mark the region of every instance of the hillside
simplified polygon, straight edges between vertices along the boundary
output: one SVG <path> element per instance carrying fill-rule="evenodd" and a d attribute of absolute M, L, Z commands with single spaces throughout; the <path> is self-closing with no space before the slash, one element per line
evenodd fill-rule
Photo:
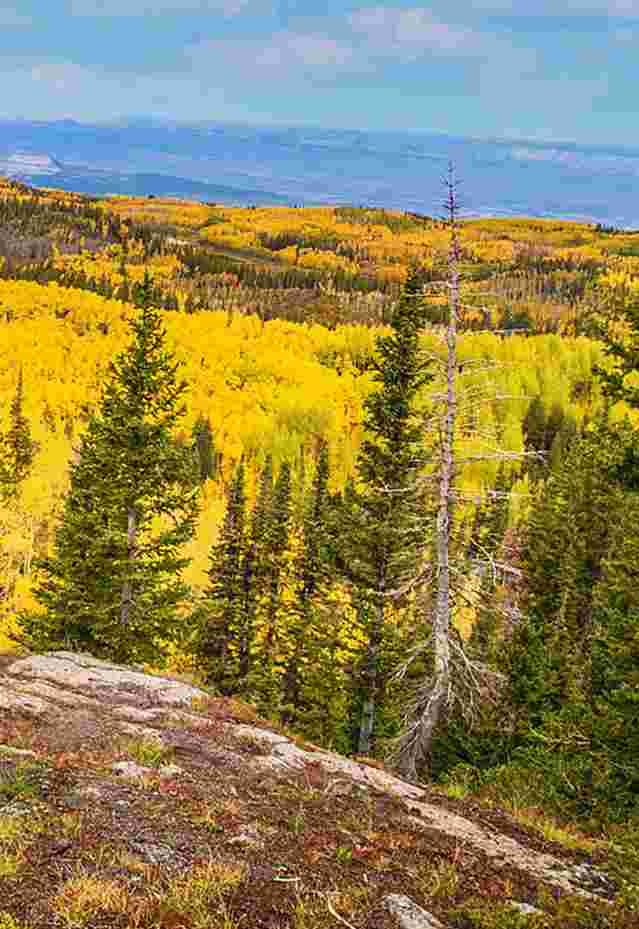
<path fill-rule="evenodd" d="M 86 654 L 62 653 L 6 661 L 0 680 L 0 924 L 7 929 L 150 927 L 162 929 L 233 929 L 247 924 L 256 929 L 317 929 L 342 925 L 366 929 L 498 929 L 584 929 L 638 926 L 639 921 L 619 892 L 611 849 L 567 833 L 545 838 L 498 809 L 448 797 L 442 792 L 406 784 L 365 760 L 349 760 L 294 739 L 254 716 L 250 708 L 232 700 L 217 699 L 188 684 L 97 661 Z"/>
<path fill-rule="evenodd" d="M 639 589 L 636 582 L 639 469 L 639 314 L 639 247 L 633 231 L 557 220 L 448 220 L 369 207 L 245 208 L 154 197 L 89 198 L 5 180 L 0 188 L 0 650 L 34 654 L 71 649 L 157 675 L 185 675 L 214 700 L 217 714 L 261 718 L 261 725 L 330 753 L 403 772 L 424 803 L 457 844 L 416 831 L 404 818 L 378 850 L 379 818 L 365 831 L 320 821 L 308 796 L 284 797 L 286 816 L 266 826 L 286 830 L 271 884 L 300 857 L 320 872 L 321 911 L 305 896 L 281 911 L 265 896 L 266 926 L 392 925 L 384 897 L 404 893 L 453 929 L 632 927 L 637 905 Z M 618 904 L 597 915 L 530 885 L 533 850 L 605 868 Z M 40 742 L 70 695 L 5 675 L 0 689 L 8 717 L 42 713 L 41 723 L 7 728 L 6 743 L 57 757 L 61 744 Z M 359 882 L 361 902 L 334 909 L 332 875 L 362 867 L 371 858 L 382 877 Z M 474 894 L 534 904 L 548 914 L 484 913 Z M 183 914 L 158 916 L 150 899 L 139 905 L 139 925 L 189 922 Z M 239 922 L 249 871 L 240 867 L 228 905 Z M 12 772 L 8 790 L 29 790 L 29 777 Z M 414 846 L 438 862 L 433 870 L 412 859 Z M 411 880 L 388 877 L 396 854 Z M 112 905 L 127 908 L 128 893 L 113 887 Z M 307 818 L 320 834 L 304 847 Z M 478 834 L 476 827 L 493 823 L 499 838 Z M 93 914 L 86 925 L 107 925 L 112 916 Z M 410 761 L 402 752 L 427 734 Z M 466 854 L 466 845 L 479 845 L 487 858 Z M 454 867 L 474 876 L 466 890 Z M 426 729 L 436 694 L 438 719 Z M 508 868 L 493 857 L 508 847 Z M 166 802 L 161 779 L 153 801 Z M 255 908 L 244 919 L 260 926 Z M 357 837 L 345 844 L 340 827 Z"/>

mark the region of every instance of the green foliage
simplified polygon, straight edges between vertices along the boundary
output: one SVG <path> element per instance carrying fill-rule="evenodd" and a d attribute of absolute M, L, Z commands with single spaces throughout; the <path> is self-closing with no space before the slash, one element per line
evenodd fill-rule
<path fill-rule="evenodd" d="M 281 664 L 279 656 L 282 645 L 281 598 L 289 573 L 290 563 L 288 557 L 289 532 L 291 516 L 291 463 L 284 461 L 273 487 L 268 509 L 263 515 L 261 555 L 259 562 L 259 579 L 261 587 L 255 593 L 260 599 L 260 638 L 255 642 L 251 662 L 251 668 L 247 682 L 248 691 L 259 707 L 271 711 L 278 705 L 280 693 Z"/>
<path fill-rule="evenodd" d="M 330 586 L 332 561 L 330 552 L 331 542 L 328 513 L 331 502 L 328 487 L 330 468 L 327 443 L 321 442 L 317 452 L 312 483 L 305 504 L 301 525 L 302 546 L 293 566 L 294 578 L 294 598 L 287 612 L 286 630 L 289 646 L 282 683 L 283 718 L 291 725 L 298 725 L 308 738 L 321 742 L 328 734 L 328 742 L 333 741 L 340 727 L 340 714 L 343 720 L 343 693 L 335 653 L 339 645 L 339 625 L 326 602 Z"/>
<path fill-rule="evenodd" d="M 508 697 L 517 714 L 518 747 L 514 749 L 505 776 L 512 779 L 516 769 L 539 785 L 545 803 L 596 820 L 616 820 L 639 814 L 639 744 L 636 737 L 639 714 L 636 667 L 639 656 L 639 593 L 636 582 L 638 504 L 636 494 L 627 492 L 618 479 L 627 444 L 635 440 L 628 426 L 612 427 L 602 422 L 590 433 L 574 443 L 562 467 L 548 479 L 531 514 L 523 560 L 527 575 L 525 613 L 514 633 L 508 651 Z"/>
<path fill-rule="evenodd" d="M 546 894 L 542 905 L 536 904 L 539 913 L 526 914 L 519 912 L 507 901 L 478 899 L 464 904 L 453 911 L 451 924 L 454 929 L 627 929 L 632 929 L 637 925 L 635 915 L 616 902 L 590 900 L 575 896 L 562 894 L 555 897 Z"/>
<path fill-rule="evenodd" d="M 362 708 L 358 746 L 361 753 L 369 752 L 377 703 L 386 689 L 381 667 L 384 637 L 392 632 L 385 621 L 389 592 L 400 588 L 415 572 L 425 544 L 425 494 L 418 479 L 427 462 L 422 425 L 417 414 L 417 401 L 423 386 L 433 378 L 420 346 L 420 333 L 425 323 L 425 307 L 417 273 L 408 278 L 392 317 L 390 334 L 378 337 L 373 376 L 376 386 L 365 402 L 364 436 L 357 462 L 359 487 L 353 486 L 345 497 L 344 516 L 349 525 L 342 528 L 343 546 L 341 565 L 346 577 L 355 587 L 367 643 L 358 671 L 362 687 Z"/>
<path fill-rule="evenodd" d="M 24 413 L 24 396 L 23 373 L 20 368 L 15 392 L 10 409 L 10 425 L 3 442 L 3 460 L 1 465 L 0 480 L 4 486 L 3 491 L 6 496 L 14 496 L 18 491 L 21 483 L 29 474 L 35 453 L 36 447 L 31 435 L 30 423 Z"/>
<path fill-rule="evenodd" d="M 544 479 L 553 468 L 558 467 L 563 460 L 577 431 L 576 425 L 572 417 L 567 416 L 559 403 L 555 403 L 548 412 L 540 396 L 536 396 L 530 403 L 522 424 L 525 451 L 527 455 L 526 468 L 533 481 Z"/>
<path fill-rule="evenodd" d="M 202 483 L 208 479 L 215 479 L 218 470 L 219 458 L 215 448 L 212 428 L 208 418 L 200 417 L 196 422 L 193 429 L 192 436 L 200 480 Z"/>
<path fill-rule="evenodd" d="M 604 366 L 597 365 L 594 370 L 601 383 L 604 395 L 614 402 L 622 400 L 632 409 L 639 409 L 639 387 L 634 376 L 639 369 L 639 298 L 635 292 L 629 292 L 624 288 L 618 288 L 614 291 L 606 290 L 600 295 L 602 299 L 601 313 L 598 322 L 596 333 L 604 343 L 606 355 L 612 364 Z"/>
<path fill-rule="evenodd" d="M 89 650 L 95 655 L 128 662 L 154 661 L 165 651 L 162 641 L 174 638 L 179 628 L 179 609 L 188 592 L 179 574 L 189 561 L 180 555 L 180 547 L 192 537 L 197 509 L 196 484 L 192 454 L 174 440 L 174 431 L 183 411 L 181 400 L 187 385 L 178 376 L 179 366 L 165 348 L 165 335 L 158 312 L 148 304 L 149 277 L 144 304 L 131 324 L 134 337 L 128 349 L 113 362 L 99 408 L 90 419 L 71 468 L 70 487 L 56 534 L 54 555 L 39 562 L 39 580 L 34 594 L 47 613 L 22 616 L 19 641 L 36 652 L 62 646 Z"/>
<path fill-rule="evenodd" d="M 15 800 L 31 800 L 39 796 L 40 792 L 39 780 L 42 774 L 42 766 L 29 764 L 30 765 L 21 765 L 10 771 L 4 773 L 0 780 L 0 798 L 7 802 Z"/>
<path fill-rule="evenodd" d="M 205 593 L 205 601 L 201 609 L 200 630 L 195 650 L 208 682 L 214 684 L 222 694 L 231 694 L 239 691 L 241 682 L 242 644 L 246 634 L 243 595 L 244 574 L 242 560 L 245 554 L 245 531 L 246 513 L 244 464 L 240 463 L 229 490 L 225 515 L 219 541 L 212 550 L 209 574 L 210 584 Z"/>
<path fill-rule="evenodd" d="M 512 640 L 509 659 L 510 695 L 515 705 L 526 708 L 527 717 L 534 726 L 545 712 L 557 710 L 587 688 L 590 663 L 590 642 L 593 625 L 593 591 L 600 574 L 602 560 L 608 550 L 611 526 L 622 505 L 622 492 L 613 477 L 622 452 L 615 435 L 603 422 L 593 433 L 575 442 L 559 470 L 551 475 L 540 492 L 530 515 L 522 560 L 526 578 L 523 621 L 518 624 Z"/>

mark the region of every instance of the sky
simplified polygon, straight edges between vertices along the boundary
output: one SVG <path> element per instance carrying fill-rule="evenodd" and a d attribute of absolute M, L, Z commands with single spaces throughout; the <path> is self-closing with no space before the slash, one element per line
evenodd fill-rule
<path fill-rule="evenodd" d="M 69 118 L 85 122 L 100 122 L 136 115 L 151 115 L 184 122 L 221 121 L 389 130 L 416 129 L 487 138 L 516 138 L 598 144 L 639 145 L 636 99 L 639 82 L 639 0 L 434 0 L 418 6 L 408 2 L 351 3 L 347 0 L 191 0 L 0 0 L 0 117 L 45 120 Z"/>

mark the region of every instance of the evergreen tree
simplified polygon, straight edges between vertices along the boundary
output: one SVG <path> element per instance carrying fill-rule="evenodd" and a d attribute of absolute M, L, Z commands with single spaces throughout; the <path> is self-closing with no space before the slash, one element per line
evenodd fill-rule
<path fill-rule="evenodd" d="M 636 529 L 639 518 L 639 494 L 626 494 L 622 517 L 613 531 L 610 548 L 602 566 L 602 576 L 594 595 L 594 624 L 592 670 L 592 696 L 587 710 L 592 742 L 592 768 L 598 775 L 592 780 L 594 792 L 599 794 L 615 818 L 622 819 L 633 813 L 639 813 L 639 576 L 636 568 L 639 563 L 639 542 Z"/>
<path fill-rule="evenodd" d="M 590 672 L 590 647 L 593 631 L 593 595 L 610 542 L 611 528 L 622 507 L 623 496 L 614 474 L 622 452 L 606 424 L 601 423 L 595 431 L 575 442 L 561 468 L 550 475 L 531 512 L 522 558 L 525 580 L 524 612 L 510 642 L 508 668 L 511 699 L 522 711 L 523 725 L 538 725 L 546 714 L 556 710 L 586 688 Z"/>
<path fill-rule="evenodd" d="M 391 320 L 391 334 L 377 338 L 377 356 L 373 364 L 376 388 L 365 402 L 365 438 L 361 446 L 357 466 L 359 486 L 348 495 L 348 526 L 344 535 L 341 563 L 345 574 L 357 590 L 367 642 L 361 665 L 361 714 L 358 728 L 357 747 L 361 753 L 371 754 L 376 711 L 385 686 L 381 669 L 381 657 L 389 595 L 416 573 L 425 541 L 424 494 L 418 480 L 426 459 L 422 426 L 416 407 L 420 390 L 432 377 L 419 343 L 420 333 L 425 324 L 426 312 L 418 275 L 414 272 L 407 279 Z"/>
<path fill-rule="evenodd" d="M 208 479 L 213 479 L 216 475 L 216 451 L 213 439 L 213 433 L 209 419 L 204 417 L 199 417 L 194 426 L 192 434 L 200 477 L 202 483 Z"/>
<path fill-rule="evenodd" d="M 216 686 L 223 695 L 238 692 L 240 677 L 240 657 L 244 628 L 243 593 L 243 564 L 246 502 L 244 485 L 245 479 L 244 466 L 242 461 L 238 467 L 228 494 L 225 516 L 219 542 L 213 547 L 208 575 L 210 583 L 205 595 L 202 625 L 195 650 L 205 671 L 208 682 Z"/>
<path fill-rule="evenodd" d="M 290 649 L 283 681 L 283 701 L 287 708 L 287 722 L 296 719 L 301 708 L 305 671 L 316 658 L 313 645 L 319 631 L 317 621 L 323 613 L 317 601 L 318 594 L 326 593 L 328 577 L 328 557 L 327 522 L 329 465 L 328 448 L 326 442 L 322 442 L 317 455 L 315 471 L 302 527 L 302 547 L 295 566 L 295 595 L 290 614 L 287 631 L 290 642 Z"/>
<path fill-rule="evenodd" d="M 281 701 L 281 654 L 282 594 L 287 576 L 287 555 L 291 509 L 291 466 L 286 460 L 281 466 L 271 494 L 268 508 L 264 514 L 265 519 L 255 562 L 261 587 L 257 592 L 257 608 L 259 639 L 255 644 L 251 673 L 248 685 L 251 695 L 262 706 L 272 712 Z"/>
<path fill-rule="evenodd" d="M 35 444 L 32 439 L 29 422 L 24 413 L 24 396 L 23 373 L 20 368 L 15 392 L 10 409 L 10 422 L 9 429 L 4 438 L 4 443 L 2 469 L 2 481 L 5 495 L 13 496 L 17 493 L 21 483 L 29 474 L 35 453 Z"/>
<path fill-rule="evenodd" d="M 639 648 L 639 589 L 637 582 L 639 495 L 626 491 L 616 477 L 624 452 L 625 429 L 600 425 L 596 432 L 577 441 L 561 471 L 551 477 L 534 512 L 526 556 L 528 579 L 527 609 L 509 647 L 509 698 L 519 712 L 514 737 L 517 763 L 543 777 L 546 791 L 567 811 L 603 820 L 623 820 L 639 811 L 639 701 L 637 695 Z"/>
<path fill-rule="evenodd" d="M 545 479 L 552 468 L 560 465 L 577 430 L 574 419 L 566 415 L 559 404 L 554 404 L 549 414 L 540 397 L 535 397 L 530 404 L 522 424 L 525 451 L 528 453 L 527 466 L 528 473 L 533 481 Z"/>
<path fill-rule="evenodd" d="M 494 667 L 496 661 L 503 623 L 500 611 L 498 592 L 503 578 L 499 563 L 499 556 L 508 524 L 509 506 L 509 496 L 512 482 L 501 464 L 497 473 L 495 484 L 486 501 L 477 507 L 469 553 L 475 568 L 481 575 L 481 583 L 478 601 L 478 610 L 469 643 L 472 652 L 480 659 Z"/>
<path fill-rule="evenodd" d="M 622 400 L 633 409 L 639 409 L 639 386 L 630 375 L 639 370 L 639 298 L 634 291 L 619 288 L 613 291 L 607 288 L 601 292 L 600 315 L 596 325 L 596 335 L 604 342 L 605 354 L 612 364 L 605 366 L 596 365 L 593 369 L 601 384 L 604 396 L 613 402 Z"/>
<path fill-rule="evenodd" d="M 35 652 L 61 646 L 88 650 L 98 656 L 124 661 L 154 661 L 164 652 L 166 642 L 179 631 L 179 609 L 188 592 L 180 573 L 189 561 L 180 554 L 180 547 L 192 537 L 197 509 L 197 487 L 191 451 L 177 443 L 172 435 L 184 409 L 181 401 L 187 384 L 178 377 L 179 365 L 165 348 L 165 334 L 158 311 L 149 304 L 149 276 L 144 281 L 142 306 L 131 324 L 134 340 L 112 364 L 98 409 L 90 418 L 70 474 L 70 486 L 56 533 L 54 554 L 39 563 L 40 577 L 34 593 L 47 613 L 22 616 L 19 640 Z"/>

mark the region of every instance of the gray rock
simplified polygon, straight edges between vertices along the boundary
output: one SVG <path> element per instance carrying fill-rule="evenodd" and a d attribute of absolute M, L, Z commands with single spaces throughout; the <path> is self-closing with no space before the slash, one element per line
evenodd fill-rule
<path fill-rule="evenodd" d="M 177 765 L 174 764 L 162 765 L 158 770 L 158 773 L 163 777 L 174 777 L 184 773 L 184 769 Z"/>
<path fill-rule="evenodd" d="M 153 774 L 154 772 L 152 768 L 141 766 L 134 762 L 130 761 L 120 761 L 111 765 L 111 769 L 116 773 L 124 776 L 138 779 Z"/>
<path fill-rule="evenodd" d="M 524 915 L 543 915 L 543 911 L 531 905 L 524 902 L 513 901 L 509 901 L 509 905 L 513 908 L 517 910 Z"/>
<path fill-rule="evenodd" d="M 132 848 L 142 857 L 153 864 L 166 864 L 172 861 L 175 857 L 175 851 L 170 846 L 152 843 L 142 842 L 132 844 Z"/>
<path fill-rule="evenodd" d="M 402 929 L 446 929 L 438 919 L 418 905 L 406 895 L 392 894 L 384 897 L 384 902 L 389 912 L 397 918 Z"/>
<path fill-rule="evenodd" d="M 241 832 L 229 839 L 229 844 L 245 846 L 254 848 L 263 846 L 263 841 L 256 826 L 252 825 L 245 826 Z"/>
<path fill-rule="evenodd" d="M 135 694 L 142 703 L 144 698 L 150 703 L 168 706 L 190 706 L 193 700 L 208 697 L 204 691 L 186 684 L 166 678 L 145 674 L 130 668 L 95 659 L 89 654 L 60 651 L 41 655 L 34 655 L 17 661 L 10 665 L 6 673 L 22 680 L 34 679 L 49 681 L 55 685 L 82 691 L 85 696 L 103 698 L 106 692 Z"/>
<path fill-rule="evenodd" d="M 608 892 L 614 890 L 614 885 L 610 878 L 603 872 L 588 863 L 573 866 L 570 870 L 573 880 L 592 889 Z"/>
<path fill-rule="evenodd" d="M 22 694 L 14 690 L 0 686 L 0 710 L 6 710 L 12 713 L 22 714 L 35 717 L 42 716 L 46 711 L 52 709 L 46 701 L 34 696 L 27 694 Z"/>

